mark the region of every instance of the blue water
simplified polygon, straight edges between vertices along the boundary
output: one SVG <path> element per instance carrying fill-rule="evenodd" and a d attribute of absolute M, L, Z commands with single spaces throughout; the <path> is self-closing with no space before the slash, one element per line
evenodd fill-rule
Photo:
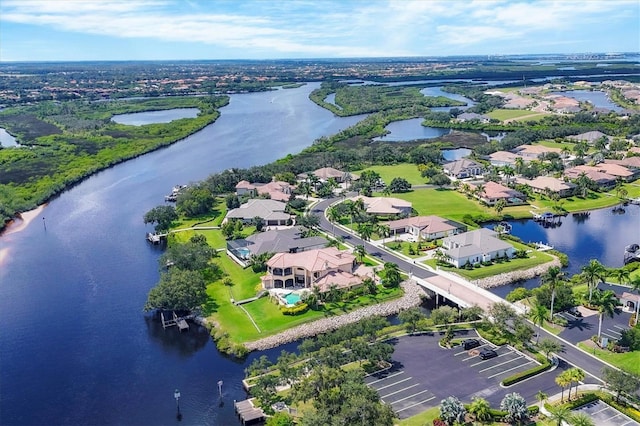
<path fill-rule="evenodd" d="M 464 158 L 465 157 L 471 154 L 472 150 L 465 148 L 459 148 L 455 149 L 452 149 L 442 150 L 442 154 L 445 160 L 448 161 L 453 161 Z"/>
<path fill-rule="evenodd" d="M 284 298 L 286 301 L 288 305 L 294 305 L 302 299 L 298 293 L 292 293 L 294 292 L 287 294 Z"/>
<path fill-rule="evenodd" d="M 15 138 L 10 134 L 3 128 L 0 128 L 0 145 L 4 147 L 14 147 L 19 146 Z"/>
<path fill-rule="evenodd" d="M 120 124 L 138 126 L 157 123 L 168 123 L 175 120 L 185 118 L 196 118 L 200 110 L 197 108 L 174 108 L 174 109 L 144 112 L 126 114 L 114 115 L 111 120 Z"/>
<path fill-rule="evenodd" d="M 630 205 L 625 207 L 624 213 L 614 213 L 612 208 L 608 208 L 591 211 L 588 216 L 583 216 L 570 214 L 560 219 L 556 227 L 545 227 L 541 223 L 530 220 L 508 221 L 512 226 L 511 234 L 516 236 L 527 242 L 542 242 L 552 245 L 556 249 L 568 255 L 570 262 L 565 271 L 568 275 L 579 273 L 582 267 L 592 259 L 597 259 L 607 267 L 623 267 L 624 251 L 626 246 L 635 243 L 640 243 L 640 205 Z M 504 296 L 515 287 L 523 285 L 529 289 L 539 285 L 539 278 L 517 284 L 491 289 L 496 294 Z M 494 227 L 491 223 L 485 227 Z"/>
<path fill-rule="evenodd" d="M 450 133 L 451 129 L 440 128 L 423 126 L 422 123 L 425 119 L 421 118 L 414 118 L 416 119 L 411 119 L 393 122 L 384 128 L 390 132 L 389 134 L 373 139 L 379 141 L 409 141 L 423 139 L 431 139 L 440 137 Z"/>
<path fill-rule="evenodd" d="M 552 92 L 552 94 L 560 95 L 572 98 L 582 102 L 589 102 L 595 107 L 608 109 L 617 112 L 623 111 L 624 109 L 610 100 L 605 92 L 600 91 L 580 90 L 571 90 L 573 91 L 556 92 Z"/>

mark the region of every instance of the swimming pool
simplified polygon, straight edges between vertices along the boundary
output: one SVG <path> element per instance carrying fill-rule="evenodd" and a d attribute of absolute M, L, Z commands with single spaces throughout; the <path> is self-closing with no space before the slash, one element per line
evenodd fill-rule
<path fill-rule="evenodd" d="M 238 248 L 237 251 L 240 254 L 241 258 L 246 259 L 250 257 L 251 253 L 252 252 L 248 249 L 244 247 L 240 248 Z"/>
<path fill-rule="evenodd" d="M 298 293 L 289 293 L 283 297 L 287 303 L 287 305 L 294 305 L 302 299 Z"/>

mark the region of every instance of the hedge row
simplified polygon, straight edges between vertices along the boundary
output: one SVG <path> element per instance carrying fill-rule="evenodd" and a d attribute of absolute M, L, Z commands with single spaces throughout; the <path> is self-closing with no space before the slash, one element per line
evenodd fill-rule
<path fill-rule="evenodd" d="M 306 312 L 309 308 L 308 304 L 304 303 L 302 303 L 291 307 L 287 307 L 283 306 L 280 308 L 282 313 L 285 315 L 297 315 Z"/>
<path fill-rule="evenodd" d="M 537 366 L 525 371 L 518 373 L 506 378 L 502 381 L 502 385 L 509 386 L 531 377 L 532 377 L 547 370 L 551 367 L 551 363 L 547 361 L 547 362 L 541 365 Z"/>

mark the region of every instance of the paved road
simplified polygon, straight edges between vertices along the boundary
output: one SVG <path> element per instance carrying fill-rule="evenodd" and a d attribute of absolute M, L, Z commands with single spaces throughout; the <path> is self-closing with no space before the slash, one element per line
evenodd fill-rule
<path fill-rule="evenodd" d="M 320 220 L 319 226 L 325 231 L 330 234 L 344 237 L 346 241 L 353 245 L 363 245 L 368 253 L 376 257 L 384 262 L 392 262 L 397 264 L 401 270 L 410 273 L 419 278 L 426 279 L 437 277 L 437 274 L 414 264 L 395 254 L 382 250 L 370 243 L 359 238 L 358 236 L 351 234 L 336 226 L 326 219 L 324 211 L 333 203 L 342 199 L 340 198 L 333 198 L 320 201 L 312 208 L 311 213 L 319 216 Z M 563 345 L 563 350 L 559 356 L 567 362 L 580 368 L 593 377 L 599 379 L 602 370 L 607 364 L 575 347 L 569 341 L 541 329 L 541 338 L 548 338 L 556 341 Z"/>

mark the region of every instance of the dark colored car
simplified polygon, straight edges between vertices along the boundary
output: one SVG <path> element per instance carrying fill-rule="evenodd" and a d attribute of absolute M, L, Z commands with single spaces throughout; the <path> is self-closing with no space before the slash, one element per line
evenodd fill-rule
<path fill-rule="evenodd" d="M 462 342 L 463 349 L 466 350 L 472 349 L 477 347 L 480 346 L 480 342 L 476 339 L 467 339 Z"/>
<path fill-rule="evenodd" d="M 497 352 L 495 350 L 491 349 L 484 349 L 479 353 L 479 357 L 483 360 L 489 359 L 497 356 Z"/>
<path fill-rule="evenodd" d="M 582 315 L 580 311 L 579 311 L 577 307 L 573 307 L 568 310 L 568 311 L 570 314 L 576 317 L 582 317 Z"/>

